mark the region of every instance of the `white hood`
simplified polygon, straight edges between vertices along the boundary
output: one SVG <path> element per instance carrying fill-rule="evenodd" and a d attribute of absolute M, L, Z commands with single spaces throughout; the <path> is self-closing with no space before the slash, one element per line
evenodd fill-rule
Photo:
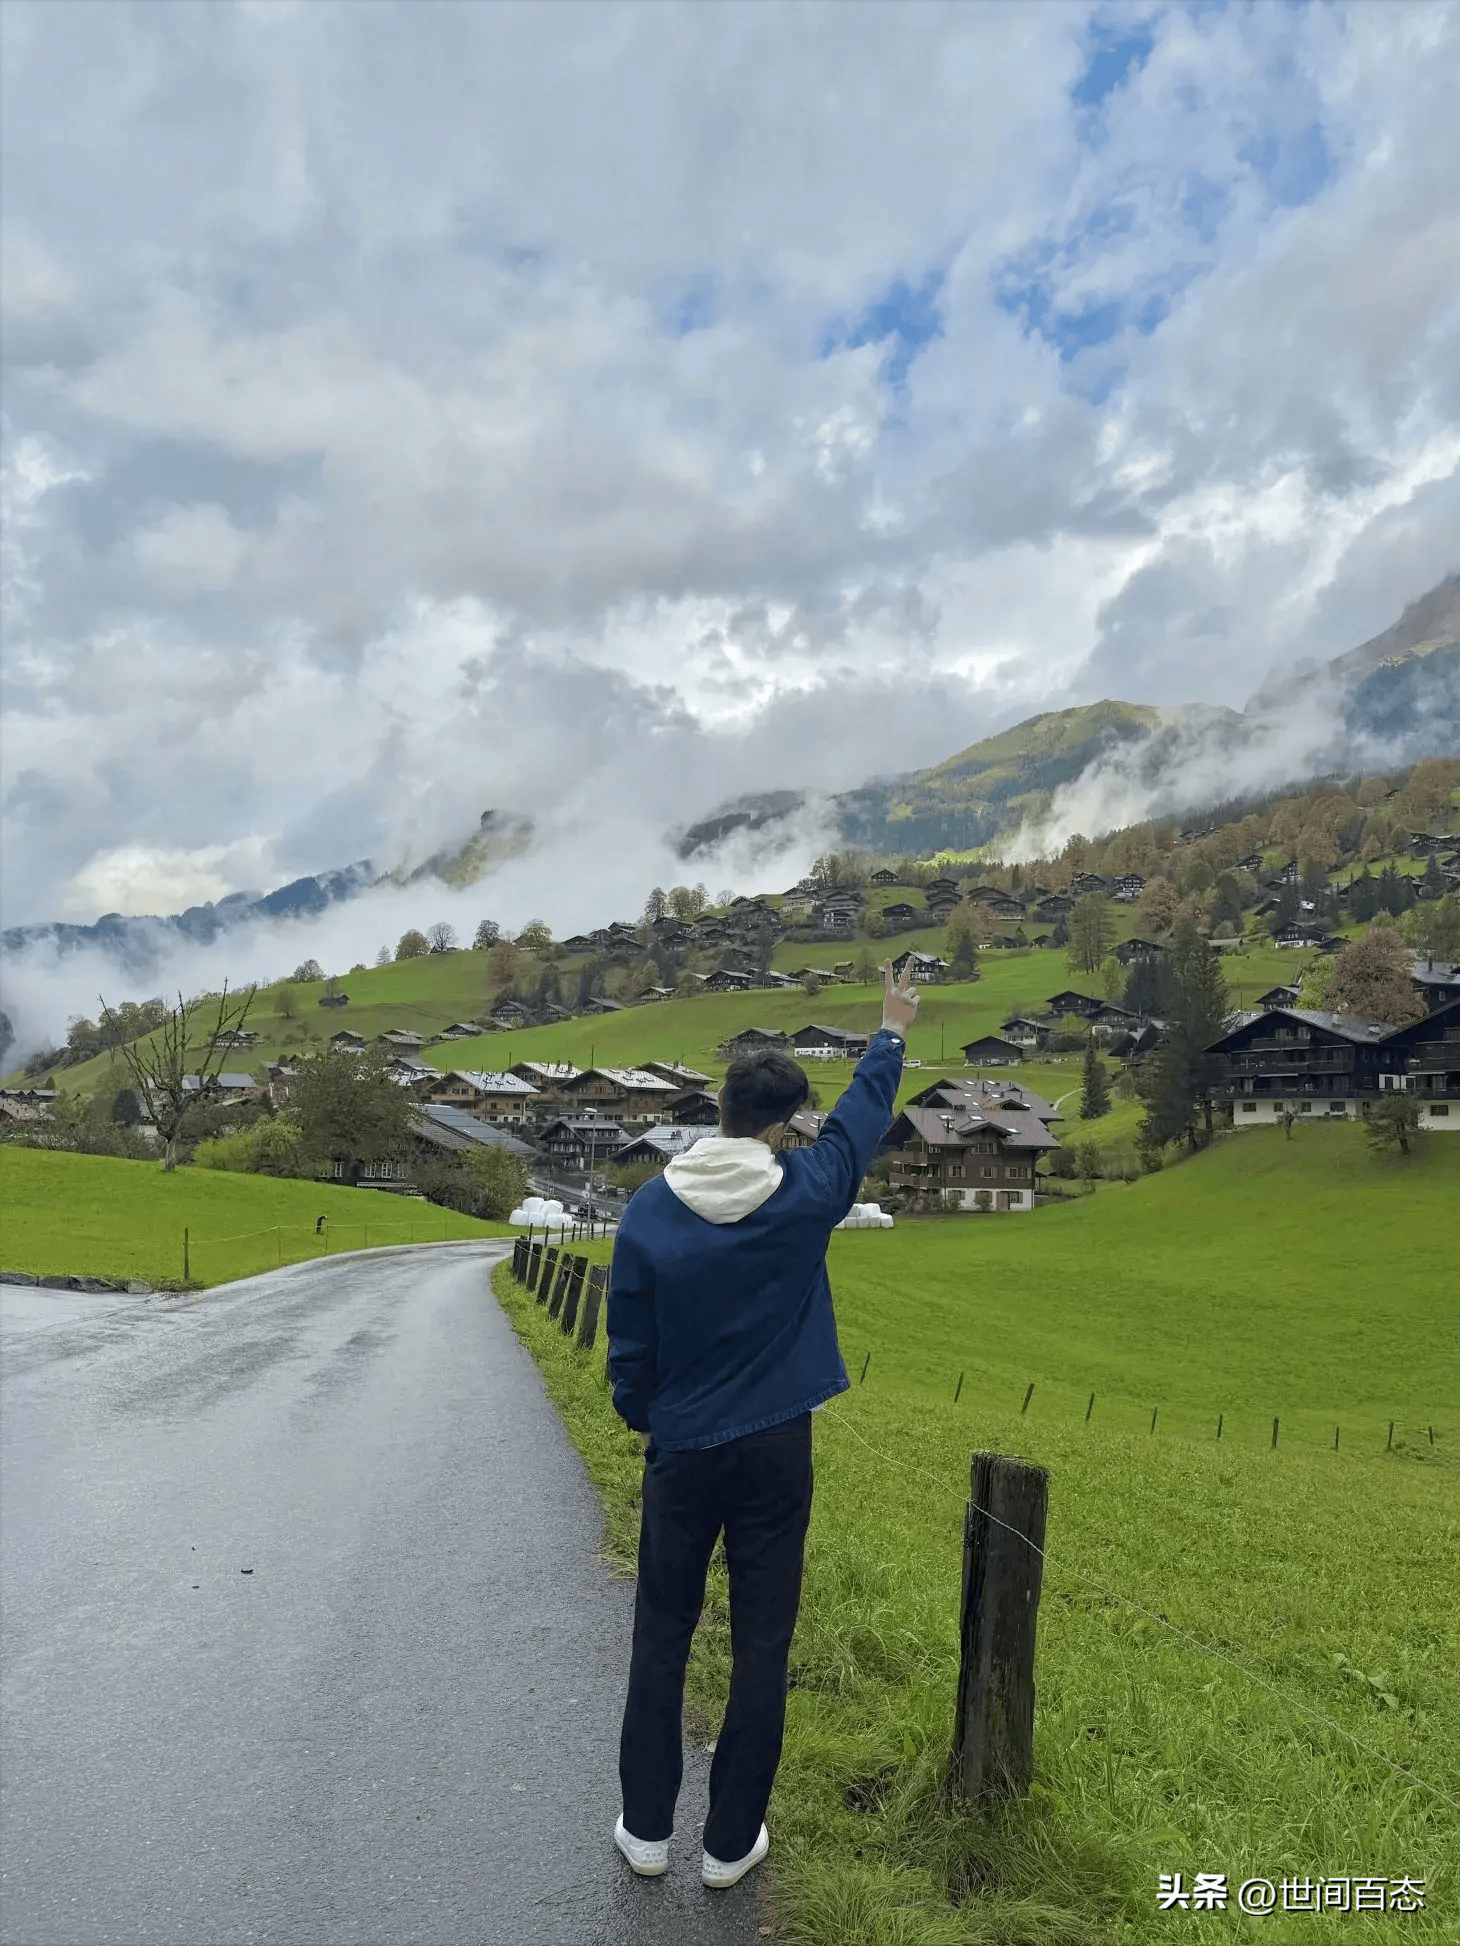
<path fill-rule="evenodd" d="M 757 1139 L 713 1135 L 702 1138 L 685 1154 L 669 1162 L 662 1177 L 677 1198 L 701 1218 L 715 1224 L 729 1224 L 742 1219 L 769 1199 L 783 1182 L 783 1167 L 766 1144 Z"/>

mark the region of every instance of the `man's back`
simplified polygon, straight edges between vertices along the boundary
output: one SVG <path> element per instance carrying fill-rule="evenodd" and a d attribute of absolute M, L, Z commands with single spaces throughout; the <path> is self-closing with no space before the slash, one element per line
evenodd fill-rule
<path fill-rule="evenodd" d="M 616 1410 L 666 1452 L 714 1446 L 805 1413 L 847 1387 L 824 1262 L 830 1231 L 846 1214 L 889 1123 L 902 1065 L 902 1041 L 883 1031 L 873 1041 L 815 1145 L 775 1156 L 756 1139 L 708 1137 L 635 1195 L 624 1215 L 614 1253 L 608 1314 Z"/>

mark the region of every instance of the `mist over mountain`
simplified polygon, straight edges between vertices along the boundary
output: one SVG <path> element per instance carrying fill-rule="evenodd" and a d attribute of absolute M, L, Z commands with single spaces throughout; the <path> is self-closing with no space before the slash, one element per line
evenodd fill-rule
<path fill-rule="evenodd" d="M 528 810 L 487 810 L 470 836 L 407 870 L 384 871 L 366 860 L 292 881 L 266 894 L 238 892 L 164 916 L 107 914 L 90 924 L 54 922 L 11 928 L 2 936 L 13 979 L 19 967 L 108 967 L 128 985 L 155 983 L 177 968 L 231 967 L 235 979 L 267 953 L 270 977 L 289 971 L 284 959 L 364 957 L 367 936 L 390 945 L 403 926 L 445 916 L 469 936 L 477 913 L 493 902 L 516 924 L 523 901 L 561 930 L 635 914 L 649 883 L 673 872 L 743 889 L 792 876 L 827 845 L 898 854 L 997 843 L 1011 858 L 1056 849 L 1076 830 L 1092 837 L 1154 815 L 1181 815 L 1210 803 L 1332 772 L 1378 769 L 1460 750 L 1460 575 L 1452 575 L 1405 608 L 1395 625 L 1326 664 L 1271 674 L 1242 712 L 1203 704 L 1169 708 L 1109 700 L 1036 715 L 924 769 L 828 794 L 791 788 L 748 794 L 666 836 L 656 856 L 615 828 L 611 808 L 581 816 L 576 835 L 535 823 Z M 563 869 L 576 846 L 578 870 Z"/>
<path fill-rule="evenodd" d="M 1179 815 L 1212 801 L 1325 774 L 1406 764 L 1423 755 L 1460 752 L 1460 575 L 1451 575 L 1406 608 L 1394 626 L 1324 665 L 1305 664 L 1270 675 L 1243 711 L 1205 705 L 1164 708 L 1110 700 L 1034 716 L 927 769 L 835 794 L 829 801 L 842 845 L 882 852 L 964 849 L 997 841 L 1011 857 L 1057 849 L 1076 831 L 1092 836 L 1153 816 Z M 743 797 L 686 828 L 679 843 L 686 860 L 708 855 L 734 831 L 767 832 L 807 811 L 809 799 L 791 791 Z"/>

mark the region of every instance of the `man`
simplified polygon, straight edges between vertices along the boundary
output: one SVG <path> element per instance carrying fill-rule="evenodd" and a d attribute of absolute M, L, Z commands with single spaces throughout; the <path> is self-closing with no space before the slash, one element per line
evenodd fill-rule
<path fill-rule="evenodd" d="M 885 963 L 883 1023 L 814 1145 L 777 1154 L 788 1121 L 810 1098 L 807 1076 L 788 1054 L 771 1048 L 731 1062 L 719 1095 L 720 1127 L 637 1192 L 622 1217 L 614 1254 L 607 1315 L 615 1408 L 646 1446 L 632 1657 L 620 1752 L 623 1805 L 614 1840 L 637 1875 L 664 1873 L 682 1772 L 681 1721 L 684 1671 L 714 1544 L 722 1529 L 729 1575 L 734 1664 L 729 1700 L 711 1771 L 701 1877 L 708 1887 L 731 1887 L 766 1855 L 770 1843 L 763 1819 L 781 1754 L 789 1651 L 799 1605 L 804 1547 L 812 1496 L 811 1413 L 849 1385 L 839 1349 L 825 1259 L 831 1229 L 846 1215 L 892 1116 L 907 1029 L 918 1008 L 909 962 L 897 984 Z"/>

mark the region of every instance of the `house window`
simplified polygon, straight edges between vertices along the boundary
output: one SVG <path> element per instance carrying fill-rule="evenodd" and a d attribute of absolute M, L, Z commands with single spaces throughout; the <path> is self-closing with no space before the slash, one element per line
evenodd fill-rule
<path fill-rule="evenodd" d="M 1241 1105 L 1243 1114 L 1255 1114 L 1257 1107 L 1256 1102 L 1248 1101 L 1244 1101 Z"/>
<path fill-rule="evenodd" d="M 1345 1108 L 1344 1102 L 1340 1100 L 1338 1101 L 1330 1101 L 1329 1106 L 1331 1112 L 1343 1113 Z"/>
<path fill-rule="evenodd" d="M 1311 1112 L 1312 1106 L 1312 1102 L 1304 1101 L 1299 1104 L 1299 1112 L 1306 1113 Z"/>
<path fill-rule="evenodd" d="M 995 1168 L 990 1165 L 985 1165 L 982 1169 L 982 1176 L 985 1178 L 991 1178 L 995 1176 L 996 1172 Z"/>
<path fill-rule="evenodd" d="M 1431 1117 L 1448 1117 L 1449 1111 L 1449 1104 L 1432 1103 L 1428 1105 Z"/>

